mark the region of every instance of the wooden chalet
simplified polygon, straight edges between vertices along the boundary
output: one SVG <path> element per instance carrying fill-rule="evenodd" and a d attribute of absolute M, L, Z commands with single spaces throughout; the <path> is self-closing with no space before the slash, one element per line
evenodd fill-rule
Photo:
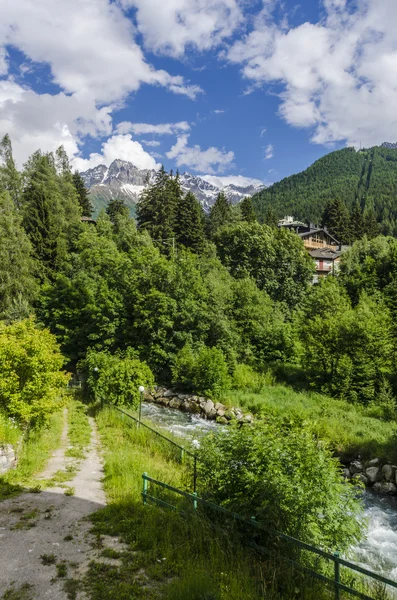
<path fill-rule="evenodd" d="M 320 228 L 310 223 L 309 225 L 296 220 L 292 217 L 286 217 L 278 223 L 279 227 L 286 228 L 296 233 L 302 240 L 305 247 L 315 263 L 316 273 L 312 283 L 317 283 L 321 277 L 336 273 L 339 268 L 340 257 L 342 253 L 346 248 L 342 248 L 341 244 L 335 237 L 330 234 L 326 228 Z"/>

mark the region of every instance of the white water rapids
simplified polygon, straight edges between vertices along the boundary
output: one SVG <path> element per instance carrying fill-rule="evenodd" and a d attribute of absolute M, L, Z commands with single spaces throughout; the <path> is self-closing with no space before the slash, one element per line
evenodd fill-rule
<path fill-rule="evenodd" d="M 397 498 L 377 496 L 368 491 L 364 494 L 365 514 L 368 524 L 367 536 L 357 547 L 352 549 L 349 559 L 364 567 L 397 582 Z M 196 416 L 178 410 L 152 404 L 145 403 L 142 407 L 142 415 L 156 424 L 181 437 L 191 439 L 200 434 L 210 430 L 214 430 L 219 426 L 213 421 L 208 421 Z"/>

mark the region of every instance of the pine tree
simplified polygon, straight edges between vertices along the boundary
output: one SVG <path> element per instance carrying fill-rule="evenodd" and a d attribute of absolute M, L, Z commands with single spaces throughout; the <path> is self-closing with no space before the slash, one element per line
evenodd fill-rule
<path fill-rule="evenodd" d="M 257 221 L 257 219 L 255 211 L 252 203 L 252 199 L 250 196 L 246 196 L 242 201 L 240 205 L 241 209 L 241 212 L 242 220 L 248 222 L 253 222 Z"/>
<path fill-rule="evenodd" d="M 20 207 L 21 203 L 22 183 L 22 178 L 16 167 L 12 152 L 12 148 L 11 141 L 7 133 L 0 142 L 0 187 L 8 191 L 16 207 Z"/>
<path fill-rule="evenodd" d="M 349 244 L 351 239 L 350 218 L 350 214 L 344 202 L 339 199 L 335 199 L 328 204 L 323 214 L 322 221 L 323 225 L 327 227 L 332 235 L 336 237 L 341 244 Z"/>
<path fill-rule="evenodd" d="M 129 217 L 129 210 L 125 203 L 125 200 L 122 198 L 115 198 L 109 202 L 106 208 L 106 212 L 109 216 L 110 220 L 113 224 L 117 224 L 116 223 L 118 216 Z"/>
<path fill-rule="evenodd" d="M 68 238 L 76 237 L 80 229 L 82 211 L 79 202 L 77 192 L 73 183 L 73 176 L 71 170 L 68 156 L 63 146 L 61 146 L 56 150 L 54 164 L 56 171 L 59 191 L 61 196 L 66 228 L 68 231 Z"/>
<path fill-rule="evenodd" d="M 365 226 L 363 217 L 361 209 L 357 202 L 353 208 L 350 221 L 351 239 L 351 243 L 362 238 L 365 232 Z"/>
<path fill-rule="evenodd" d="M 277 227 L 278 223 L 278 220 L 277 215 L 273 208 L 270 206 L 268 206 L 265 211 L 264 214 L 263 219 L 263 223 L 272 227 Z"/>
<path fill-rule="evenodd" d="M 85 186 L 84 181 L 79 172 L 75 171 L 72 177 L 74 187 L 77 193 L 79 203 L 82 210 L 82 216 L 91 217 L 93 211 L 93 207 L 91 203 L 88 190 Z"/>
<path fill-rule="evenodd" d="M 66 258 L 67 252 L 67 226 L 62 198 L 52 155 L 43 155 L 38 151 L 31 156 L 25 168 L 25 187 L 23 193 L 23 224 L 32 244 L 34 256 L 40 264 L 40 276 L 43 280 L 51 276 L 52 272 L 58 269 Z"/>
<path fill-rule="evenodd" d="M 35 266 L 31 256 L 32 248 L 28 238 L 22 226 L 21 218 L 8 192 L 1 192 L 0 198 L 0 319 L 11 320 L 28 317 L 31 309 L 31 303 L 36 294 L 37 287 L 34 277 Z"/>
<path fill-rule="evenodd" d="M 379 226 L 378 222 L 377 222 L 375 214 L 373 210 L 369 210 L 364 217 L 364 231 L 367 237 L 370 239 L 377 237 L 380 233 Z"/>
<path fill-rule="evenodd" d="M 165 253 L 169 253 L 170 248 L 173 247 L 175 219 L 177 207 L 183 196 L 178 173 L 173 178 L 172 173 L 168 174 L 162 166 L 156 175 L 155 183 L 144 191 L 137 207 L 137 215 L 139 228 L 147 230 L 153 239 Z"/>
<path fill-rule="evenodd" d="M 204 235 L 203 218 L 201 206 L 191 191 L 182 197 L 176 209 L 175 230 L 175 236 L 177 243 L 181 244 L 197 253 L 202 252 L 205 240 Z"/>
<path fill-rule="evenodd" d="M 232 211 L 231 206 L 226 197 L 224 192 L 220 192 L 214 204 L 211 208 L 209 218 L 209 237 L 213 238 L 217 231 L 223 226 L 232 222 Z"/>

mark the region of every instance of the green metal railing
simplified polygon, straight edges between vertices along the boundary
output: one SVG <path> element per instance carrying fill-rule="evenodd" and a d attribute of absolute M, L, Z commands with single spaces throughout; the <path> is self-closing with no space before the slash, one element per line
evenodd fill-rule
<path fill-rule="evenodd" d="M 157 436 L 165 440 L 175 447 L 180 450 L 180 462 L 183 463 L 186 455 L 191 456 L 196 464 L 196 458 L 195 454 L 162 433 L 147 424 L 140 419 L 134 416 L 117 406 L 113 405 L 106 405 L 113 408 L 122 414 L 126 416 L 135 422 L 138 428 L 142 426 Z"/>
<path fill-rule="evenodd" d="M 197 496 L 196 493 L 189 493 L 152 478 L 145 473 L 141 476 L 143 481 L 142 497 L 144 505 L 150 502 L 179 512 L 178 507 L 151 494 L 150 488 L 151 484 L 179 495 L 190 501 L 194 511 L 201 505 L 245 524 L 273 537 L 280 539 L 295 547 L 322 558 L 333 563 L 333 579 L 327 576 L 303 565 L 296 561 L 284 556 L 277 555 L 279 559 L 287 562 L 305 572 L 311 576 L 324 582 L 333 590 L 335 600 L 341 600 L 341 591 L 362 600 L 373 600 L 373 598 L 342 583 L 341 578 L 341 567 L 344 567 L 367 578 L 397 590 L 397 583 L 391 580 L 340 557 L 338 552 L 332 553 L 325 551 L 278 531 L 267 528 L 253 518 L 249 519 Z M 268 553 L 273 552 L 254 544 L 257 550 Z"/>

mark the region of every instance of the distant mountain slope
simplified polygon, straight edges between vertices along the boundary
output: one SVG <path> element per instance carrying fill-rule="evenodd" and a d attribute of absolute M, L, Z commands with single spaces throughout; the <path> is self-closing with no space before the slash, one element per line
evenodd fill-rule
<path fill-rule="evenodd" d="M 397 149 L 390 143 L 381 146 L 358 151 L 350 147 L 330 153 L 317 161 L 303 172 L 286 178 L 263 190 L 254 196 L 253 201 L 259 217 L 263 218 L 268 207 L 272 207 L 280 218 L 286 215 L 292 215 L 301 220 L 319 222 L 327 201 L 340 197 L 350 209 L 357 199 L 363 211 L 373 208 L 384 233 L 397 235 Z"/>
<path fill-rule="evenodd" d="M 86 186 L 90 191 L 90 196 L 94 209 L 94 213 L 98 214 L 101 209 L 106 207 L 110 200 L 116 198 L 123 198 L 133 214 L 140 195 L 147 185 L 153 182 L 155 177 L 155 171 L 138 169 L 131 163 L 120 160 L 114 160 L 110 166 L 100 165 L 81 174 Z M 232 204 L 236 204 L 245 197 L 257 193 L 265 186 L 257 185 L 240 186 L 233 184 L 219 187 L 198 176 L 187 173 L 183 173 L 180 178 L 182 188 L 185 192 L 192 191 L 207 211 L 213 204 L 218 194 L 222 189 Z"/>

